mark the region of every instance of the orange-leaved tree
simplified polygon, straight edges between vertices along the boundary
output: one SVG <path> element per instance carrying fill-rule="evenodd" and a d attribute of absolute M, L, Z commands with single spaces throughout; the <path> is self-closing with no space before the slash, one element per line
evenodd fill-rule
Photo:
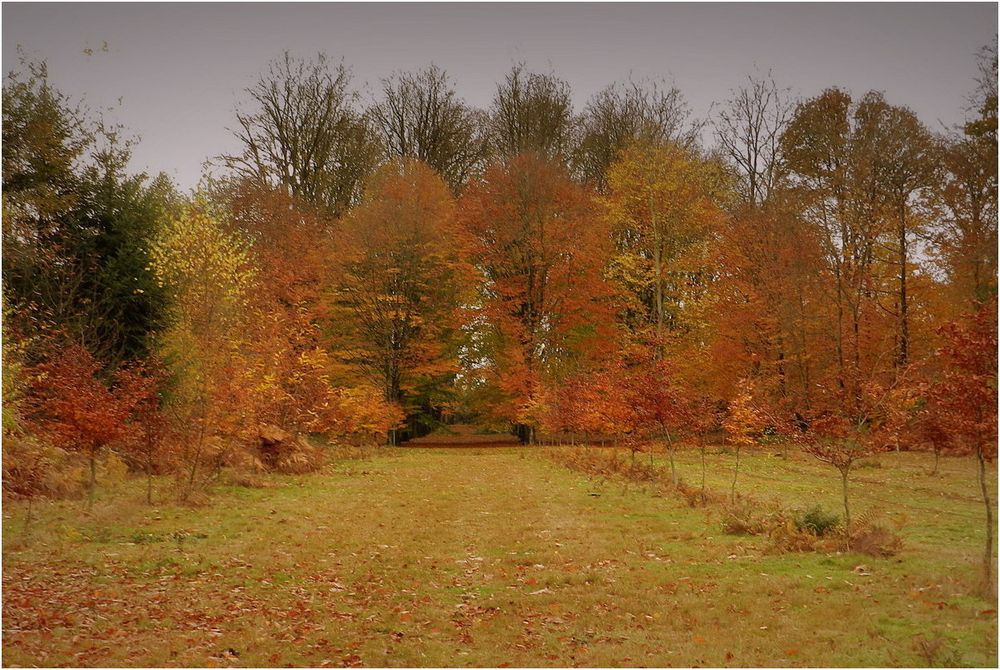
<path fill-rule="evenodd" d="M 887 382 L 871 379 L 860 387 L 858 399 L 860 413 L 856 414 L 850 409 L 844 410 L 830 409 L 803 423 L 804 431 L 789 430 L 790 426 L 782 425 L 778 429 L 787 430 L 802 443 L 803 450 L 838 470 L 841 476 L 845 534 L 848 548 L 850 548 L 851 520 L 849 498 L 849 478 L 852 468 L 860 460 L 891 449 L 898 443 L 900 433 L 906 422 L 900 417 L 905 414 L 909 396 L 905 392 L 907 375 L 898 375 Z"/>
<path fill-rule="evenodd" d="M 471 283 L 471 271 L 464 261 L 462 238 L 456 225 L 454 201 L 446 184 L 428 165 L 414 159 L 398 158 L 379 169 L 368 183 L 364 200 L 341 222 L 338 237 L 339 250 L 332 326 L 336 331 L 334 344 L 340 357 L 357 376 L 365 377 L 382 388 L 385 401 L 403 405 L 411 415 L 417 411 L 420 399 L 429 410 L 449 399 L 449 390 L 457 370 L 458 315 Z"/>
<path fill-rule="evenodd" d="M 733 478 L 731 490 L 731 501 L 735 505 L 736 497 L 736 485 L 739 472 L 740 454 L 742 448 L 751 448 L 757 445 L 764 429 L 767 425 L 766 413 L 762 410 L 754 384 L 751 380 L 743 379 L 740 383 L 737 393 L 730 403 L 728 413 L 723 422 L 723 426 L 726 431 L 728 439 L 735 449 L 735 461 Z"/>
<path fill-rule="evenodd" d="M 665 438 L 671 474 L 672 483 L 677 486 L 678 480 L 674 456 L 675 437 L 689 426 L 691 420 L 688 403 L 686 403 L 673 371 L 667 361 L 650 356 L 649 349 L 640 349 L 631 356 L 631 364 L 627 370 L 628 383 L 633 392 L 630 399 L 637 411 L 641 428 L 651 439 Z"/>
<path fill-rule="evenodd" d="M 336 422 L 334 389 L 329 378 L 334 361 L 322 343 L 321 329 L 327 317 L 327 304 L 322 298 L 330 283 L 329 260 L 332 255 L 332 221 L 320 212 L 278 190 L 270 191 L 240 183 L 229 195 L 228 203 L 232 211 L 232 225 L 241 239 L 249 240 L 256 277 L 255 289 L 249 296 L 244 329 L 246 336 L 241 350 L 243 386 L 248 389 L 247 400 L 252 418 L 252 438 L 265 424 L 277 425 L 286 430 L 331 433 Z"/>
<path fill-rule="evenodd" d="M 530 439 L 529 428 L 518 421 L 542 385 L 583 368 L 602 354 L 610 323 L 609 290 L 601 274 L 608 251 L 608 238 L 586 191 L 572 182 L 564 168 L 531 155 L 521 155 L 490 167 L 482 178 L 468 187 L 461 201 L 460 220 L 471 241 L 471 260 L 484 278 L 471 328 L 476 331 L 477 355 L 491 383 L 501 389 L 504 400 L 496 412 L 515 426 L 522 441 Z"/>

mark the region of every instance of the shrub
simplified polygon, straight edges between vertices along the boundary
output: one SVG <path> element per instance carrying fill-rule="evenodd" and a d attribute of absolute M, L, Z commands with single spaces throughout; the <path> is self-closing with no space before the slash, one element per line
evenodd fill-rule
<path fill-rule="evenodd" d="M 769 532 L 769 544 L 766 550 L 769 553 L 809 552 L 814 551 L 818 548 L 818 538 L 814 532 L 800 526 L 797 520 L 786 519 L 783 523 L 776 524 Z"/>
<path fill-rule="evenodd" d="M 129 470 L 127 463 L 114 451 L 108 451 L 101 462 L 98 463 L 98 476 L 106 485 L 115 486 L 124 482 L 128 476 Z M 81 482 L 81 485 L 86 485 L 86 482 Z"/>
<path fill-rule="evenodd" d="M 32 437 L 19 435 L 6 435 L 3 441 L 3 495 L 21 498 L 45 497 L 57 499 L 81 497 L 85 487 L 80 483 L 84 478 L 84 468 L 77 456 Z"/>
<path fill-rule="evenodd" d="M 364 444 L 337 444 L 326 447 L 325 452 L 330 460 L 368 460 L 374 457 L 379 450 L 378 445 L 372 443 Z"/>
<path fill-rule="evenodd" d="M 684 498 L 689 507 L 695 508 L 704 507 L 710 504 L 722 502 L 721 498 L 710 490 L 702 490 L 700 487 L 687 485 L 683 480 L 679 480 L 676 489 Z"/>
<path fill-rule="evenodd" d="M 884 558 L 894 556 L 901 551 L 903 544 L 902 539 L 892 530 L 876 519 L 857 523 L 852 530 L 850 538 L 850 547 L 854 551 L 876 557 Z"/>
<path fill-rule="evenodd" d="M 756 503 L 745 499 L 726 507 L 722 520 L 722 529 L 724 533 L 732 535 L 759 535 L 767 532 L 774 520 L 773 516 L 759 513 L 760 506 Z"/>
<path fill-rule="evenodd" d="M 266 461 L 274 471 L 284 474 L 306 474 L 320 469 L 325 463 L 324 453 L 310 442 L 305 436 L 300 436 L 283 449 L 277 450 L 270 462 Z"/>
<path fill-rule="evenodd" d="M 795 518 L 796 530 L 810 532 L 819 537 L 823 536 L 836 528 L 840 520 L 838 515 L 826 512 L 820 506 L 816 506 Z"/>

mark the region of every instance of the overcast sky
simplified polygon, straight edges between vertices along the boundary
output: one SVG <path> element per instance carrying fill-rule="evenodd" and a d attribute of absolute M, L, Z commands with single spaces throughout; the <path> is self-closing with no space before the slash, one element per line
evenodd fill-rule
<path fill-rule="evenodd" d="M 890 103 L 908 105 L 934 129 L 959 122 L 976 74 L 976 53 L 997 35 L 996 3 L 940 4 L 422 4 L 3 4 L 3 70 L 16 68 L 18 44 L 29 58 L 47 60 L 53 84 L 96 109 L 114 108 L 113 117 L 142 138 L 133 158 L 137 169 L 168 172 L 184 190 L 196 184 L 205 158 L 234 148 L 226 127 L 232 124 L 234 105 L 270 59 L 287 49 L 304 56 L 321 50 L 351 66 L 358 89 L 371 88 L 394 70 L 421 67 L 433 61 L 448 71 L 462 96 L 473 105 L 488 106 L 495 84 L 514 61 L 525 61 L 531 69 L 552 70 L 570 83 L 579 109 L 590 95 L 615 79 L 662 76 L 678 85 L 696 115 L 702 116 L 756 67 L 771 70 L 780 84 L 808 97 L 835 83 L 858 94 L 871 89 L 884 90 Z"/>

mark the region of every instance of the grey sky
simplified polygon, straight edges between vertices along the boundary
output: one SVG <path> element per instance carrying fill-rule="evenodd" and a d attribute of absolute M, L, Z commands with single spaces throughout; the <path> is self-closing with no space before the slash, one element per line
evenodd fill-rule
<path fill-rule="evenodd" d="M 525 60 L 531 69 L 551 70 L 571 83 L 578 108 L 606 83 L 629 76 L 662 76 L 677 83 L 697 116 L 703 116 L 754 68 L 771 69 L 779 83 L 806 97 L 836 83 L 856 93 L 879 88 L 892 103 L 909 105 L 931 127 L 959 122 L 976 73 L 976 52 L 997 34 L 996 3 L 930 4 L 433 4 L 3 4 L 3 68 L 6 73 L 16 66 L 18 43 L 31 59 L 47 59 L 53 83 L 66 93 L 84 98 L 93 109 L 115 108 L 112 116 L 142 138 L 134 157 L 135 168 L 168 173 L 185 189 L 196 184 L 204 159 L 234 148 L 226 127 L 232 123 L 234 105 L 268 61 L 286 48 L 305 56 L 321 50 L 351 66 L 357 87 L 370 89 L 394 70 L 421 67 L 433 61 L 448 71 L 462 96 L 472 105 L 488 106 L 495 84 L 514 61 Z"/>

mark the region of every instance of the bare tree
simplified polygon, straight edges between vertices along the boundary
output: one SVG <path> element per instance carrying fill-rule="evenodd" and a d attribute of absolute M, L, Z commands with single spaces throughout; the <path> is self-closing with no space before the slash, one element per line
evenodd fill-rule
<path fill-rule="evenodd" d="M 482 131 L 483 122 L 482 113 L 469 107 L 457 96 L 445 71 L 432 64 L 426 69 L 416 72 L 399 72 L 382 81 L 382 98 L 371 108 L 370 113 L 383 143 L 383 149 L 388 158 L 407 157 L 419 159 L 434 168 L 454 191 L 458 190 L 481 165 L 485 156 L 485 144 Z"/>
<path fill-rule="evenodd" d="M 786 89 L 779 89 L 769 72 L 765 77 L 748 76 L 746 85 L 733 91 L 715 119 L 715 135 L 718 146 L 735 169 L 739 186 L 738 193 L 742 204 L 752 209 L 760 206 L 768 200 L 775 184 L 780 158 L 780 137 L 788 123 L 793 107 Z"/>
<path fill-rule="evenodd" d="M 514 65 L 503 81 L 498 84 L 489 115 L 489 136 L 490 148 L 494 154 L 507 157 L 530 152 L 563 164 L 567 163 L 572 153 L 575 122 L 569 84 L 553 75 L 527 72 L 523 63 Z"/>
<path fill-rule="evenodd" d="M 997 147 L 997 125 L 998 95 L 997 91 L 998 69 L 997 43 L 995 37 L 993 43 L 982 48 L 979 53 L 977 87 L 968 99 L 967 114 L 971 115 L 965 125 L 965 133 L 970 136 L 983 138 L 990 143 L 995 154 Z M 994 161 L 993 175 L 996 176 L 996 166 Z"/>
<path fill-rule="evenodd" d="M 656 81 L 630 81 L 626 83 L 616 82 L 594 95 L 588 103 L 581 121 L 581 138 L 576 157 L 576 170 L 583 180 L 592 183 L 600 192 L 606 187 L 606 170 L 617 158 L 620 151 L 635 141 L 651 143 L 676 143 L 690 148 L 697 144 L 703 123 L 691 119 L 691 113 L 678 88 Z"/>
<path fill-rule="evenodd" d="M 242 178 L 267 188 L 280 188 L 290 195 L 339 215 L 360 198 L 362 182 L 376 165 L 377 155 L 373 135 L 365 118 L 355 107 L 357 96 L 349 90 L 350 73 L 341 63 L 330 69 L 327 57 L 321 53 L 313 60 L 295 58 L 287 51 L 273 62 L 255 84 L 246 90 L 249 97 L 249 109 L 236 111 L 237 127 L 232 131 L 243 146 L 240 154 L 220 156 L 221 162 Z"/>

